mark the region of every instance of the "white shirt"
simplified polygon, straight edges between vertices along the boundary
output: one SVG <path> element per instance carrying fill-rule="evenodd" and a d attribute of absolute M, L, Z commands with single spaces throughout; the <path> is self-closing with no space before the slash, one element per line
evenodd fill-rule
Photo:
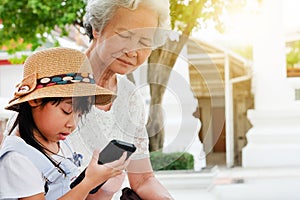
<path fill-rule="evenodd" d="M 141 97 L 137 90 L 135 85 L 126 78 L 118 76 L 117 83 L 117 97 L 114 101 L 110 110 L 106 111 L 101 110 L 93 106 L 91 112 L 86 115 L 82 120 L 82 125 L 69 137 L 73 147 L 84 155 L 84 161 L 89 161 L 94 149 L 103 149 L 110 140 L 115 139 L 122 140 L 127 142 L 134 143 L 137 148 L 136 152 L 131 157 L 132 160 L 141 159 L 149 157 L 148 145 L 149 143 L 148 136 L 145 125 L 145 108 Z"/>
<path fill-rule="evenodd" d="M 0 199 L 7 199 L 12 200 L 17 199 L 22 197 L 26 197 L 46 192 L 44 187 L 45 183 L 42 173 L 30 159 L 26 156 L 22 154 L 15 151 L 11 151 L 3 155 L 0 160 Z M 60 142 L 60 150 L 57 155 L 53 155 L 52 158 L 59 162 L 67 158 L 72 158 L 72 151 L 65 142 Z M 74 173 L 69 173 L 70 177 L 74 175 L 77 176 L 79 172 L 76 166 L 68 166 L 73 168 L 68 168 L 68 170 L 77 169 Z M 70 183 L 69 178 L 65 182 L 60 181 L 59 183 L 63 184 L 66 183 L 68 191 Z M 50 196 L 53 195 L 57 195 L 61 196 L 61 189 L 56 193 L 52 192 Z M 15 137 L 16 139 L 23 140 L 16 136 L 7 136 L 10 137 Z M 64 186 L 59 184 L 60 188 Z"/>
<path fill-rule="evenodd" d="M 31 161 L 27 157 L 20 154 L 16 152 L 11 152 L 5 155 L 3 159 L 0 159 L 0 175 L 1 173 L 0 182 L 0 199 L 17 199 L 21 197 L 25 197 L 30 196 L 41 193 L 44 193 L 44 181 L 41 173 Z"/>

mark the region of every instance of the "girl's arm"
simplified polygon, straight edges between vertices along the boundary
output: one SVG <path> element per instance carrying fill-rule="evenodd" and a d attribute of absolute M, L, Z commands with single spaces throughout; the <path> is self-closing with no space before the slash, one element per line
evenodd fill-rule
<path fill-rule="evenodd" d="M 58 199 L 61 200 L 81 200 L 86 199 L 89 194 L 90 191 L 97 186 L 110 178 L 121 174 L 124 169 L 128 164 L 126 160 L 125 162 L 126 157 L 126 153 L 124 153 L 120 159 L 113 162 L 102 165 L 98 165 L 98 158 L 99 152 L 95 151 L 93 155 L 92 159 L 86 170 L 85 178 L 76 186 L 60 198 Z M 20 199 L 25 200 L 45 200 L 44 193 L 40 193 L 29 197 L 20 198 Z"/>
<path fill-rule="evenodd" d="M 90 163 L 87 168 L 86 172 L 85 177 L 82 182 L 81 182 L 58 200 L 65 200 L 86 199 L 89 194 L 89 192 L 100 184 L 104 182 L 110 178 L 121 174 L 122 172 L 128 164 L 128 161 L 124 161 L 126 160 L 126 153 L 123 153 L 122 157 L 120 159 L 113 162 L 102 165 L 98 165 L 98 158 L 99 152 L 95 151 L 94 151 L 92 159 Z"/>

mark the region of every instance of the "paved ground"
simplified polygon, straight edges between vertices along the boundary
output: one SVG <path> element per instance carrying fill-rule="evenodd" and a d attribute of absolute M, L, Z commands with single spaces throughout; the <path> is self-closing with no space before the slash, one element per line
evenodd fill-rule
<path fill-rule="evenodd" d="M 183 171 L 179 172 L 177 171 L 157 172 L 156 175 L 160 181 L 164 184 L 176 200 L 255 200 L 300 200 L 300 167 L 280 168 L 252 168 L 248 169 L 242 168 L 225 168 L 215 167 L 209 170 L 203 170 L 199 172 Z"/>
<path fill-rule="evenodd" d="M 247 169 L 243 168 L 223 169 L 219 169 L 219 173 L 215 176 L 213 187 L 208 191 L 215 196 L 215 199 L 226 200 L 241 200 L 239 199 L 248 200 L 300 200 L 300 168 L 291 167 L 289 168 L 253 168 Z"/>

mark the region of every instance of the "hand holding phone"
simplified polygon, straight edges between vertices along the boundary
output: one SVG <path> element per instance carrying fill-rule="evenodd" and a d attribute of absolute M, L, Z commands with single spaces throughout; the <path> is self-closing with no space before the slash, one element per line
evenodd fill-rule
<path fill-rule="evenodd" d="M 118 140 L 111 140 L 106 147 L 100 152 L 98 160 L 98 164 L 103 164 L 107 163 L 112 162 L 119 159 L 123 154 L 126 150 L 127 154 L 126 160 L 128 159 L 131 154 L 135 152 L 136 148 L 133 144 Z M 86 168 L 76 179 L 75 181 L 71 183 L 70 188 L 72 188 L 74 187 L 82 181 L 85 176 L 85 174 Z M 91 189 L 90 194 L 93 194 L 97 192 L 98 190 L 105 182 L 104 182 L 98 186 L 92 190 Z"/>

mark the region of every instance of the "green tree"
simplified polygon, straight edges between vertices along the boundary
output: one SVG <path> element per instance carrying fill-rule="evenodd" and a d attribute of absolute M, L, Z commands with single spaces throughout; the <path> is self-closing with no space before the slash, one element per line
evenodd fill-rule
<path fill-rule="evenodd" d="M 5 46 L 7 51 L 10 53 L 14 53 L 18 51 L 24 50 L 29 47 L 34 50 L 47 40 L 47 38 L 53 36 L 53 29 L 58 29 L 61 31 L 61 35 L 68 35 L 64 25 L 68 24 L 82 24 L 82 19 L 84 12 L 84 7 L 85 5 L 84 0 L 15 0 L 2 0 L 0 7 L 0 19 L 2 22 L 2 27 L 0 30 L 0 46 Z M 54 37 L 51 38 L 55 41 Z"/>
<path fill-rule="evenodd" d="M 286 59 L 287 67 L 294 68 L 296 64 L 298 64 L 300 61 L 300 41 L 297 41 L 293 43 L 286 55 Z"/>

